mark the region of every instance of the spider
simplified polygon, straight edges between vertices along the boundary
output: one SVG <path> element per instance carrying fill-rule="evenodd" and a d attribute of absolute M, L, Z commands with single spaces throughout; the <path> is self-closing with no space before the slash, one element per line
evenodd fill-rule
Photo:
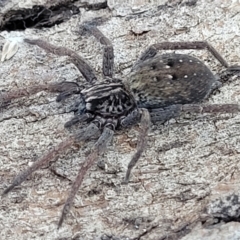
<path fill-rule="evenodd" d="M 87 127 L 78 130 L 40 158 L 24 171 L 18 174 L 13 180 L 10 186 L 3 191 L 3 196 L 11 191 L 15 186 L 19 185 L 30 175 L 39 168 L 53 159 L 60 153 L 76 142 L 89 140 L 100 134 L 90 153 L 82 164 L 65 203 L 58 224 L 58 228 L 61 226 L 73 203 L 74 198 L 88 170 L 104 151 L 111 140 L 116 130 L 140 123 L 140 128 L 136 152 L 129 163 L 124 182 L 128 183 L 131 171 L 139 159 L 145 148 L 147 135 L 151 122 L 163 122 L 178 115 L 182 112 L 217 112 L 230 113 L 239 112 L 240 108 L 238 104 L 226 104 L 202 105 L 201 103 L 218 85 L 217 79 L 206 65 L 198 59 L 189 55 L 172 53 L 159 55 L 158 50 L 197 49 L 208 49 L 218 61 L 230 71 L 240 70 L 240 66 L 230 66 L 212 46 L 206 42 L 164 42 L 151 45 L 140 57 L 133 66 L 127 80 L 122 80 L 113 77 L 114 57 L 113 47 L 109 39 L 93 24 L 86 23 L 81 26 L 96 38 L 103 45 L 103 63 L 102 67 L 103 79 L 99 82 L 91 66 L 80 56 L 76 52 L 64 47 L 57 47 L 43 40 L 24 39 L 25 42 L 34 45 L 59 56 L 68 56 L 91 86 L 85 88 L 74 82 L 68 82 L 44 84 L 23 89 L 14 90 L 1 94 L 0 99 L 2 106 L 14 99 L 31 95 L 40 91 L 60 92 L 56 100 L 60 102 L 73 94 L 77 94 L 81 100 L 74 103 L 73 111 L 75 116 L 65 124 L 65 128 L 69 128 L 76 124 L 81 124 L 85 123 Z"/>

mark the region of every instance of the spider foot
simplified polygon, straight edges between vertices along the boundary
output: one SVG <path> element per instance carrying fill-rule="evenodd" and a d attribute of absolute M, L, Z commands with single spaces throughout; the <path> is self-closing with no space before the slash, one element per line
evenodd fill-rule
<path fill-rule="evenodd" d="M 131 172 L 131 171 L 136 164 L 137 162 L 140 158 L 145 148 L 147 141 L 147 134 L 150 127 L 150 115 L 147 109 L 140 109 L 141 113 L 141 117 L 139 134 L 137 144 L 137 150 L 135 154 L 133 156 L 131 160 L 128 165 L 128 167 L 124 181 L 121 183 L 125 184 L 128 184 Z"/>
<path fill-rule="evenodd" d="M 15 187 L 19 185 L 24 181 L 25 181 L 27 177 L 31 175 L 31 174 L 42 166 L 46 164 L 50 161 L 54 159 L 59 153 L 68 148 L 75 142 L 75 139 L 73 138 L 69 138 L 62 142 L 37 161 L 33 163 L 33 165 L 28 168 L 24 171 L 18 174 L 14 179 L 11 185 L 3 191 L 2 195 L 6 195 L 8 193 Z"/>
<path fill-rule="evenodd" d="M 87 158 L 82 164 L 77 176 L 72 186 L 71 190 L 67 199 L 64 205 L 61 216 L 58 223 L 58 229 L 60 228 L 73 203 L 76 194 L 78 190 L 81 185 L 86 174 L 89 169 L 93 164 L 99 157 L 100 154 L 104 152 L 107 146 L 107 145 L 111 140 L 113 136 L 114 132 L 114 131 L 109 128 L 105 127 L 101 135 L 95 144 L 90 154 Z"/>

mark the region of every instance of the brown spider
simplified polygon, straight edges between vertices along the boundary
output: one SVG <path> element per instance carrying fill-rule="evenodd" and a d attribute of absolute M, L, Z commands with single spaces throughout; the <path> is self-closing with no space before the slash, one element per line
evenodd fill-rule
<path fill-rule="evenodd" d="M 10 186 L 4 190 L 3 195 L 7 194 L 16 186 L 21 184 L 29 175 L 54 158 L 61 152 L 69 147 L 75 142 L 86 141 L 101 133 L 91 152 L 82 164 L 62 211 L 58 226 L 61 226 L 73 202 L 75 196 L 87 171 L 105 150 L 115 131 L 120 128 L 125 128 L 140 122 L 139 138 L 137 144 L 137 150 L 129 163 L 125 179 L 127 184 L 132 169 L 140 157 L 146 145 L 146 138 L 151 121 L 164 121 L 177 116 L 183 111 L 192 112 L 238 112 L 240 108 L 238 104 L 227 104 L 203 105 L 198 103 L 208 96 L 218 83 L 216 78 L 206 65 L 194 57 L 181 54 L 172 54 L 157 55 L 158 50 L 174 49 L 208 49 L 223 66 L 230 70 L 240 70 L 240 66 L 233 66 L 229 67 L 227 63 L 213 47 L 206 42 L 165 42 L 152 45 L 143 53 L 132 68 L 128 79 L 123 81 L 113 77 L 114 56 L 113 47 L 109 39 L 102 34 L 96 26 L 84 23 L 83 28 L 94 36 L 103 46 L 103 64 L 102 68 L 104 79 L 99 83 L 93 70 L 83 58 L 73 51 L 64 47 L 57 47 L 43 40 L 38 40 L 23 39 L 27 43 L 39 46 L 47 51 L 60 56 L 68 56 L 92 87 L 83 89 L 76 83 L 68 82 L 38 85 L 27 89 L 20 89 L 2 94 L 0 98 L 2 105 L 14 99 L 33 94 L 42 90 L 56 92 L 60 92 L 56 101 L 62 100 L 73 94 L 78 94 L 81 99 L 73 109 L 75 116 L 65 124 L 66 129 L 78 123 L 87 123 L 87 127 L 79 130 L 43 156 L 31 166 L 16 176 Z"/>

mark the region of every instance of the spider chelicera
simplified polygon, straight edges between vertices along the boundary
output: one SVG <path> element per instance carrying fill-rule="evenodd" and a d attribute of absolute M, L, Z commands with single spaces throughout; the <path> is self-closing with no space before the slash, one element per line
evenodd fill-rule
<path fill-rule="evenodd" d="M 229 67 L 227 63 L 213 47 L 206 42 L 164 42 L 151 45 L 140 57 L 131 70 L 128 79 L 122 80 L 113 77 L 114 57 L 113 47 L 109 39 L 103 35 L 97 27 L 86 22 L 82 27 L 94 36 L 103 46 L 103 80 L 99 81 L 93 70 L 85 60 L 75 52 L 65 47 L 57 47 L 43 40 L 23 39 L 27 43 L 36 45 L 49 52 L 61 56 L 69 56 L 72 62 L 92 86 L 85 88 L 74 82 L 51 83 L 34 86 L 27 89 L 19 89 L 3 93 L 0 97 L 2 106 L 14 99 L 31 95 L 40 91 L 60 92 L 56 101 L 61 101 L 73 94 L 78 94 L 80 98 L 74 105 L 72 110 L 75 114 L 73 118 L 64 125 L 67 129 L 78 123 L 86 123 L 87 127 L 78 130 L 50 151 L 41 157 L 29 167 L 14 178 L 10 186 L 4 190 L 3 195 L 11 191 L 15 186 L 19 185 L 32 173 L 53 159 L 61 152 L 76 142 L 89 140 L 100 134 L 90 153 L 82 164 L 63 208 L 58 227 L 61 226 L 73 202 L 75 196 L 88 170 L 104 151 L 114 134 L 115 130 L 128 127 L 134 124 L 140 123 L 139 134 L 137 145 L 137 150 L 130 161 L 125 178 L 125 184 L 129 181 L 131 171 L 139 159 L 146 145 L 146 138 L 151 122 L 163 122 L 184 112 L 227 112 L 231 113 L 238 112 L 240 108 L 238 104 L 225 104 L 203 105 L 199 103 L 209 95 L 218 84 L 217 79 L 205 64 L 198 59 L 192 56 L 174 53 L 161 55 L 157 54 L 159 50 L 194 49 L 208 49 L 220 63 L 230 71 L 240 70 L 240 66 L 233 66 Z"/>

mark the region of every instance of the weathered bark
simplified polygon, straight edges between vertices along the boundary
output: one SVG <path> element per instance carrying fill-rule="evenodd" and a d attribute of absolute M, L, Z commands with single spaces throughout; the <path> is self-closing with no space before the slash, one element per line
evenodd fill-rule
<path fill-rule="evenodd" d="M 164 125 L 159 124 L 152 127 L 148 137 L 148 147 L 132 174 L 130 184 L 122 185 L 128 163 L 136 148 L 137 126 L 130 129 L 117 132 L 113 142 L 106 153 L 99 159 L 104 161 L 106 167 L 104 171 L 95 165 L 87 175 L 72 207 L 71 213 L 58 231 L 57 225 L 63 205 L 71 185 L 78 171 L 79 164 L 84 160 L 86 151 L 90 149 L 94 142 L 87 143 L 83 146 L 72 148 L 47 167 L 36 172 L 27 181 L 0 200 L 0 239 L 170 239 L 178 239 L 190 232 L 194 226 L 194 232 L 204 228 L 201 221 L 211 225 L 210 216 L 221 218 L 211 208 L 216 199 L 233 194 L 238 195 L 238 184 L 240 148 L 239 140 L 240 136 L 239 130 L 240 114 L 206 115 L 189 115 L 185 115 Z M 102 47 L 92 36 L 80 36 L 77 32 L 79 23 L 101 16 L 108 19 L 98 27 L 113 42 L 115 54 L 115 67 L 116 77 L 127 78 L 130 68 L 144 49 L 151 44 L 163 41 L 171 41 L 208 40 L 231 64 L 240 63 L 239 5 L 221 6 L 219 1 L 208 1 L 197 1 L 196 5 L 189 1 L 161 1 L 151 4 L 140 1 L 132 5 L 126 3 L 107 1 L 111 9 L 102 9 L 95 11 L 80 8 L 81 13 L 72 17 L 67 21 L 51 28 L 39 29 L 28 29 L 24 31 L 0 32 L 0 46 L 8 40 L 19 41 L 19 50 L 12 58 L 0 64 L 0 90 L 7 90 L 31 86 L 38 83 L 67 80 L 80 82 L 86 86 L 85 80 L 67 58 L 53 56 L 38 48 L 21 42 L 22 37 L 33 38 L 38 37 L 49 41 L 54 44 L 68 47 L 76 51 L 90 62 L 101 78 Z M 0 190 L 3 191 L 15 175 L 49 149 L 56 145 L 69 134 L 64 128 L 64 123 L 71 118 L 72 114 L 67 112 L 69 104 L 55 103 L 56 94 L 41 92 L 30 97 L 14 101 L 0 113 L 0 162 L 1 166 L 0 177 Z M 222 87 L 204 103 L 240 103 L 240 93 L 239 77 L 230 76 L 228 82 L 224 82 Z M 200 58 L 217 74 L 225 69 L 206 51 L 185 51 Z M 19 2 L 14 0 L 0 9 L 0 16 L 14 6 Z M 46 1 L 30 1 L 34 4 L 46 4 Z M 236 215 L 227 222 L 239 220 Z M 75 6 L 82 6 L 79 0 L 74 2 Z M 230 1 L 221 1 L 222 5 Z M 189 236 L 196 236 L 192 231 Z M 219 191 L 224 187 L 225 191 Z"/>

